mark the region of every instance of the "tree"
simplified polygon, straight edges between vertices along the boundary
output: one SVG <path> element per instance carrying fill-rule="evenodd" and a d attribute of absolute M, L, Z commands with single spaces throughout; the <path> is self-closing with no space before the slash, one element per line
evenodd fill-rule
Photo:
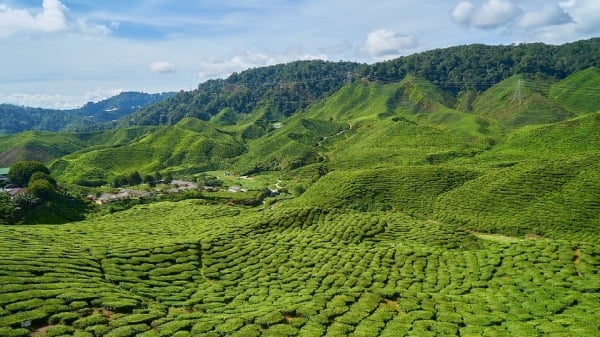
<path fill-rule="evenodd" d="M 50 173 L 49 169 L 42 163 L 37 161 L 20 161 L 22 162 L 17 162 L 10 166 L 8 177 L 10 182 L 16 185 L 23 186 L 27 186 L 32 175 L 37 172 L 41 172 L 49 175 Z"/>
<path fill-rule="evenodd" d="M 53 185 L 47 180 L 43 179 L 39 179 L 31 182 L 28 186 L 28 192 L 34 196 L 43 200 L 50 200 L 55 193 L 55 189 Z"/>
<path fill-rule="evenodd" d="M 156 186 L 156 182 L 154 176 L 147 174 L 149 175 L 145 175 L 143 179 L 143 182 L 148 184 L 151 188 L 152 187 Z"/>
<path fill-rule="evenodd" d="M 51 176 L 50 175 L 43 172 L 37 171 L 39 172 L 34 172 L 31 176 L 29 180 L 29 185 L 33 182 L 39 180 L 44 180 L 48 181 L 55 189 L 57 187 L 57 183 L 55 179 Z"/>
<path fill-rule="evenodd" d="M 16 206 L 9 197 L 6 193 L 0 192 L 0 224 L 4 224 L 9 223 L 13 221 L 16 215 L 18 210 Z"/>
<path fill-rule="evenodd" d="M 138 171 L 134 171 L 134 172 L 130 174 L 128 178 L 130 186 L 131 185 L 138 185 L 142 182 L 142 178 L 139 173 Z"/>

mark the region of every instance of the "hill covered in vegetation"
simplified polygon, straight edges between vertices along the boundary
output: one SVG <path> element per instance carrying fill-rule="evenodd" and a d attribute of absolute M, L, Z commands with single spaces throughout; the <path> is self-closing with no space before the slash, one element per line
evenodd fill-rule
<path fill-rule="evenodd" d="M 8 104 L 0 104 L 0 135 L 13 134 L 31 130 L 44 131 L 89 130 L 109 128 L 111 126 L 102 126 L 102 123 L 113 122 L 146 106 L 151 105 L 174 95 L 174 93 L 151 94 L 135 92 L 123 92 L 116 96 L 97 102 L 90 102 L 80 108 L 67 110 L 44 109 L 19 106 Z"/>
<path fill-rule="evenodd" d="M 42 224 L 0 227 L 0 335 L 13 336 L 474 336 L 592 336 L 600 334 L 600 171 L 600 113 L 597 38 L 566 45 L 464 46 L 428 52 L 370 66 L 349 63 L 305 62 L 248 70 L 224 80 L 210 81 L 124 118 L 118 129 L 83 133 L 24 133 L 0 139 L 1 155 L 12 153 L 9 145 L 34 144 L 47 156 L 51 174 L 65 187 L 96 194 L 116 189 L 108 185 L 116 178 L 132 173 L 192 180 L 210 187 L 166 200 L 141 200 L 133 207 L 102 206 L 84 220 L 59 226 Z M 96 179 L 104 186 L 89 188 L 78 184 Z M 485 69 L 502 58 L 503 66 Z M 156 187 L 137 185 L 152 192 Z"/>

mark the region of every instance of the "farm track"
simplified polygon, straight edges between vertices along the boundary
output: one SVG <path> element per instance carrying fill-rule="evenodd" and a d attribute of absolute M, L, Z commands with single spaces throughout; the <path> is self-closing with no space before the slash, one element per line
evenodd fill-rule
<path fill-rule="evenodd" d="M 481 239 L 453 225 L 418 219 L 396 213 L 376 212 L 342 212 L 317 208 L 289 208 L 258 214 L 247 210 L 236 217 L 225 207 L 219 209 L 183 202 L 178 204 L 162 203 L 136 208 L 104 219 L 63 226 L 0 227 L 0 330 L 1 336 L 27 336 L 38 328 L 37 336 L 75 335 L 80 336 L 290 336 L 517 335 L 597 335 L 600 318 L 600 253 L 594 243 L 579 242 L 577 254 L 570 242 L 561 240 L 526 240 L 502 242 Z"/>

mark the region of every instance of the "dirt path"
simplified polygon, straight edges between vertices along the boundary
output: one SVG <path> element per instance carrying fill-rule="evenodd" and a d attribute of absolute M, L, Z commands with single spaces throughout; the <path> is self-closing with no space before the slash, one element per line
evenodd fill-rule
<path fill-rule="evenodd" d="M 334 135 L 330 136 L 325 136 L 317 143 L 317 147 L 320 147 L 325 140 L 341 135 L 347 131 L 352 130 L 352 126 L 351 122 L 348 122 L 349 128 L 340 131 Z"/>

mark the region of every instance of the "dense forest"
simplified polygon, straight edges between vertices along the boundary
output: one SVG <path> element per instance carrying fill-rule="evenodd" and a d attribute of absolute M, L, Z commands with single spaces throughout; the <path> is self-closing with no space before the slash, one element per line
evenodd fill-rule
<path fill-rule="evenodd" d="M 299 61 L 291 63 L 253 69 L 233 74 L 226 79 L 210 80 L 200 84 L 196 90 L 189 92 L 180 92 L 174 97 L 140 111 L 124 119 L 122 125 L 170 125 L 176 123 L 185 117 L 193 117 L 203 120 L 209 120 L 214 116 L 221 114 L 220 122 L 224 124 L 233 124 L 245 115 L 257 110 L 264 110 L 264 119 L 275 120 L 289 116 L 339 89 L 345 82 L 350 74 L 358 69 L 361 64 L 349 62 Z"/>
<path fill-rule="evenodd" d="M 600 37 L 561 45 L 549 45 L 541 43 L 535 43 L 504 46 L 491 46 L 478 44 L 459 46 L 442 49 L 437 49 L 363 67 L 360 71 L 360 76 L 379 81 L 396 82 L 410 74 L 424 78 L 455 93 L 468 89 L 485 90 L 497 83 L 511 76 L 518 74 L 541 74 L 558 79 L 562 79 L 573 73 L 589 67 L 600 65 Z"/>

